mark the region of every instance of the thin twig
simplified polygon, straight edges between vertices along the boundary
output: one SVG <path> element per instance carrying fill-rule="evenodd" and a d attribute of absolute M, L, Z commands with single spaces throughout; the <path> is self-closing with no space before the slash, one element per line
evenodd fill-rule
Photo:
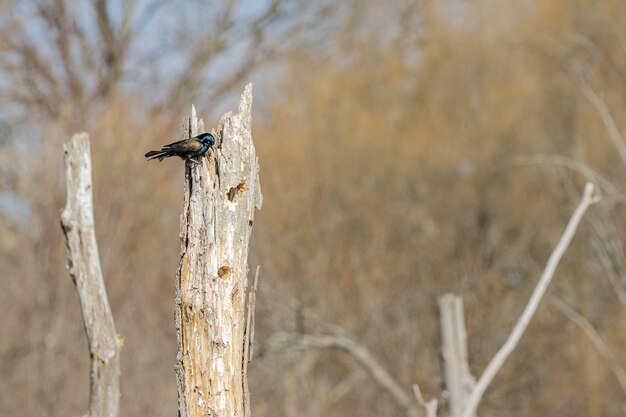
<path fill-rule="evenodd" d="M 620 190 L 609 180 L 591 167 L 583 162 L 559 155 L 544 155 L 540 154 L 531 156 L 513 158 L 511 162 L 514 165 L 536 165 L 559 166 L 572 170 L 582 175 L 588 181 L 597 184 L 601 190 L 611 196 L 610 200 L 616 202 L 626 202 L 626 195 Z M 603 202 L 607 200 L 605 198 Z"/>
<path fill-rule="evenodd" d="M 592 88 L 586 81 L 581 79 L 579 84 L 584 95 L 590 103 L 596 110 L 602 121 L 608 134 L 616 149 L 625 167 L 626 165 L 626 144 L 605 102 Z"/>
<path fill-rule="evenodd" d="M 417 417 L 423 415 L 422 411 L 416 407 L 414 402 L 411 396 L 376 359 L 369 351 L 369 350 L 355 341 L 341 334 L 327 335 L 304 335 L 296 333 L 282 332 L 274 334 L 270 339 L 269 344 L 277 348 L 290 347 L 294 347 L 302 349 L 339 349 L 345 352 L 359 364 L 381 388 L 385 389 L 405 411 L 408 416 Z"/>
<path fill-rule="evenodd" d="M 418 385 L 414 384 L 413 386 L 414 394 L 419 404 L 425 409 L 426 413 L 426 417 L 437 417 L 437 411 L 438 403 L 437 399 L 432 399 L 428 401 L 425 400 Z"/>
<path fill-rule="evenodd" d="M 562 300 L 555 297 L 551 299 L 551 303 L 566 316 L 584 331 L 599 354 L 605 359 L 611 370 L 617 379 L 623 392 L 626 393 L 626 373 L 615 358 L 597 331 L 587 319 L 578 313 L 566 303 Z"/>
<path fill-rule="evenodd" d="M 518 343 L 535 313 L 551 281 L 555 271 L 563 255 L 567 249 L 585 213 L 590 205 L 599 200 L 593 196 L 594 188 L 593 183 L 587 182 L 582 199 L 572 215 L 564 232 L 552 253 L 540 278 L 525 308 L 507 340 L 492 359 L 479 379 L 468 399 L 463 417 L 470 417 L 475 413 L 478 405 L 484 393 Z"/>

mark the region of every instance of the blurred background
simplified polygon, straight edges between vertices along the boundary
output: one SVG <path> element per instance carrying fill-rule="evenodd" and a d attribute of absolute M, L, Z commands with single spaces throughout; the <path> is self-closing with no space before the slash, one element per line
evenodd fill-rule
<path fill-rule="evenodd" d="M 257 301 L 256 358 L 249 369 L 254 416 L 400 416 L 405 411 L 348 356 L 334 350 L 272 349 L 267 342 L 276 331 L 323 332 L 321 322 L 338 326 L 375 356 L 408 392 L 418 382 L 426 398 L 442 398 L 438 297 L 449 291 L 464 297 L 472 373 L 478 375 L 501 345 L 526 302 L 588 179 L 598 182 L 604 197 L 587 215 L 525 337 L 485 395 L 480 416 L 621 416 L 625 413 L 626 392 L 615 376 L 626 364 L 626 272 L 622 243 L 626 237 L 623 188 L 626 175 L 626 5 L 620 0 L 507 1 L 477 0 L 312 1 L 268 0 L 199 1 L 124 0 L 0 0 L 0 416 L 70 416 L 83 414 L 88 400 L 88 354 L 76 292 L 66 270 L 65 248 L 58 219 L 66 198 L 61 145 L 77 130 L 91 133 L 96 226 L 104 276 L 118 332 L 123 338 L 121 416 L 171 416 L 176 414 L 174 287 L 179 251 L 178 233 L 184 169 L 180 160 L 146 164 L 143 153 L 182 136 L 182 122 L 193 102 L 208 126 L 215 126 L 224 111 L 234 108 L 246 82 L 255 82 L 253 138 L 260 158 L 264 203 L 254 225 L 250 267 L 261 266 L 261 286 Z M 585 319 L 614 355 L 614 362 L 605 360 L 578 324 L 554 306 L 554 299 L 565 302 Z"/>

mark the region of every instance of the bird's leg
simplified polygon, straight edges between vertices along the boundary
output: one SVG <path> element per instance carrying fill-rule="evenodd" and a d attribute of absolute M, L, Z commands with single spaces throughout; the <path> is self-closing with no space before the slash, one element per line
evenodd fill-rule
<path fill-rule="evenodd" d="M 197 160 L 192 157 L 189 157 L 185 159 L 190 162 L 191 162 L 196 165 L 200 165 L 201 163 L 201 162 Z"/>

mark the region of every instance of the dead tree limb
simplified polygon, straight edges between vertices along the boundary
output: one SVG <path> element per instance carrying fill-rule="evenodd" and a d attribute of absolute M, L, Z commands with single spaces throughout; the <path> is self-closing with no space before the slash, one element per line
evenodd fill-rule
<path fill-rule="evenodd" d="M 597 351 L 607 363 L 611 371 L 616 378 L 623 392 L 626 393 L 626 373 L 608 347 L 598 332 L 588 320 L 577 312 L 564 301 L 558 298 L 554 297 L 551 301 L 553 305 L 584 331 L 592 344 Z"/>
<path fill-rule="evenodd" d="M 179 417 L 195 417 L 199 416 L 226 417 L 250 415 L 247 409 L 245 376 L 248 362 L 248 354 L 251 344 L 245 329 L 253 330 L 246 320 L 247 264 L 249 239 L 256 209 L 261 207 L 262 198 L 258 175 L 259 167 L 251 134 L 252 86 L 248 85 L 243 93 L 237 114 L 228 113 L 222 117 L 216 134 L 217 144 L 198 165 L 187 161 L 185 172 L 184 204 L 180 232 L 181 244 L 180 263 L 177 275 L 175 316 L 178 342 L 177 370 Z M 184 135 L 192 136 L 204 131 L 203 123 L 193 111 Z"/>
<path fill-rule="evenodd" d="M 590 205 L 597 201 L 597 197 L 594 197 L 594 183 L 587 182 L 582 198 L 570 219 L 558 243 L 552 253 L 540 278 L 527 304 L 508 338 L 492 359 L 478 380 L 468 399 L 462 417 L 469 417 L 473 416 L 484 393 L 518 343 L 535 313 L 551 281 L 555 271 L 562 257 L 574 236 L 579 224 Z"/>
<path fill-rule="evenodd" d="M 120 372 L 119 355 L 121 343 L 115 329 L 113 319 L 104 284 L 99 258 L 94 226 L 92 195 L 91 162 L 89 137 L 85 132 L 74 136 L 64 146 L 67 189 L 67 203 L 61 215 L 61 225 L 66 238 L 69 272 L 76 286 L 80 301 L 82 315 L 90 353 L 90 396 L 87 417 L 117 417 L 119 410 L 119 376 Z"/>
<path fill-rule="evenodd" d="M 337 349 L 346 353 L 382 388 L 389 393 L 396 403 L 402 407 L 408 417 L 419 417 L 424 415 L 424 411 L 417 407 L 416 399 L 406 390 L 396 380 L 379 362 L 370 352 L 367 348 L 346 336 L 340 333 L 329 335 L 319 335 L 282 332 L 278 332 L 273 334 L 268 343 L 268 348 L 273 351 L 277 351 L 286 348 L 309 349 Z"/>
<path fill-rule="evenodd" d="M 425 400 L 418 385 L 419 384 L 414 384 L 413 387 L 415 397 L 419 404 L 424 408 L 425 412 L 425 417 L 437 417 L 438 399 Z"/>
<path fill-rule="evenodd" d="M 445 380 L 448 393 L 449 413 L 450 417 L 460 417 L 475 383 L 475 379 L 470 373 L 467 350 L 467 337 L 466 333 L 462 298 L 451 294 L 446 294 L 438 299 L 441 321 L 442 343 L 442 351 L 444 362 Z"/>

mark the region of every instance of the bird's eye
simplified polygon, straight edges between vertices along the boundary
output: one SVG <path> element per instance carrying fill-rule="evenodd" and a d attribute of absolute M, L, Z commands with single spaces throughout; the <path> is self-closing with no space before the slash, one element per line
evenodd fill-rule
<path fill-rule="evenodd" d="M 214 136 L 208 133 L 205 133 L 200 135 L 199 134 L 198 139 L 199 141 L 204 144 L 208 144 L 209 146 L 213 146 L 215 142 Z"/>

